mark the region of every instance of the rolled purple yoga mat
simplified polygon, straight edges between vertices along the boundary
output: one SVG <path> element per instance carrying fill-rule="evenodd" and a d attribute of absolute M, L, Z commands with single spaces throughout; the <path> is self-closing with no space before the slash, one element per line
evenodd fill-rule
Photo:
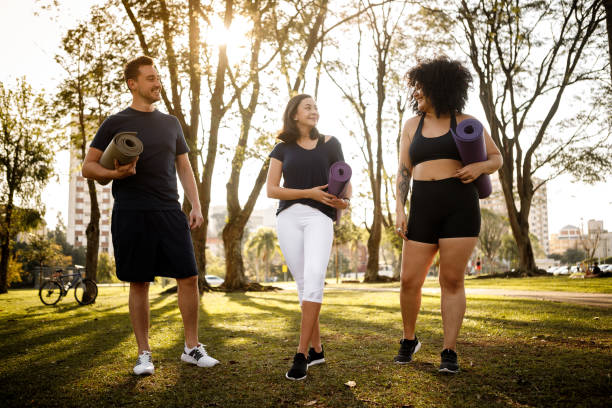
<path fill-rule="evenodd" d="M 352 169 L 347 163 L 342 161 L 334 162 L 330 167 L 328 182 L 328 192 L 338 197 L 341 197 L 341 193 L 343 192 L 351 178 L 352 174 Z"/>
<path fill-rule="evenodd" d="M 346 189 L 352 175 L 352 168 L 345 162 L 339 161 L 331 164 L 328 179 L 328 192 L 342 199 L 346 191 Z M 341 211 L 337 209 L 336 214 L 337 214 L 336 221 L 340 219 L 341 215 Z"/>
<path fill-rule="evenodd" d="M 457 125 L 456 132 L 451 129 L 452 135 L 459 152 L 463 164 L 466 165 L 487 160 L 487 156 L 484 138 L 483 126 L 478 120 L 470 118 L 462 121 Z M 489 174 L 481 174 L 474 182 L 477 188 L 480 200 L 487 197 L 492 193 L 492 186 Z"/>

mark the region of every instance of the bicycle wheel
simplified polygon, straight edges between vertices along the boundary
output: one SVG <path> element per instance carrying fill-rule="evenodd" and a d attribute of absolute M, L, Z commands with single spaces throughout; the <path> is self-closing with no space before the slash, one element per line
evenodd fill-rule
<path fill-rule="evenodd" d="M 62 289 L 60 285 L 54 281 L 45 281 L 42 285 L 39 290 L 39 296 L 43 304 L 48 305 L 55 305 L 60 299 L 62 295 Z"/>
<path fill-rule="evenodd" d="M 96 283 L 92 280 L 87 278 L 80 281 L 75 287 L 74 293 L 76 301 L 81 305 L 86 305 L 94 303 L 96 299 L 98 292 L 98 288 Z"/>

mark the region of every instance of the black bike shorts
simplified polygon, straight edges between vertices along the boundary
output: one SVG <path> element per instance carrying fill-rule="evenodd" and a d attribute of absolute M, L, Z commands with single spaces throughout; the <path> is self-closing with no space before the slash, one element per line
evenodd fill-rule
<path fill-rule="evenodd" d="M 153 211 L 142 211 L 113 209 L 111 228 L 117 275 L 120 280 L 130 282 L 152 282 L 156 276 L 160 276 L 180 279 L 190 277 L 198 274 L 189 225 L 186 215 L 181 210 Z"/>
<path fill-rule="evenodd" d="M 463 184 L 457 177 L 433 181 L 413 180 L 413 187 L 411 196 L 408 223 L 406 234 L 407 238 L 414 241 L 433 244 L 438 244 L 438 240 L 442 238 L 475 237 L 479 235 L 481 222 L 478 192 L 474 183 Z"/>

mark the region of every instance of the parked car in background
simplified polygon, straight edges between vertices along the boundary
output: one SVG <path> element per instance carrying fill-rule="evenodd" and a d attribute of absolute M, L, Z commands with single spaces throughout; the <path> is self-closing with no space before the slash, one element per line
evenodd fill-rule
<path fill-rule="evenodd" d="M 206 275 L 205 278 L 207 282 L 210 286 L 219 286 L 224 283 L 224 279 L 214 275 Z"/>
<path fill-rule="evenodd" d="M 604 272 L 612 272 L 612 264 L 603 264 L 599 265 L 601 271 Z"/>
<path fill-rule="evenodd" d="M 553 266 L 549 267 L 546 271 L 550 274 L 553 274 L 556 269 L 560 267 L 558 266 Z"/>
<path fill-rule="evenodd" d="M 391 266 L 392 265 L 382 265 L 380 266 L 379 267 L 378 274 L 379 276 L 383 276 L 391 278 L 393 278 L 394 274 L 394 272 Z"/>
<path fill-rule="evenodd" d="M 560 266 L 556 268 L 553 272 L 554 275 L 566 275 L 570 273 L 570 271 L 568 271 L 568 266 L 564 265 L 566 266 Z"/>

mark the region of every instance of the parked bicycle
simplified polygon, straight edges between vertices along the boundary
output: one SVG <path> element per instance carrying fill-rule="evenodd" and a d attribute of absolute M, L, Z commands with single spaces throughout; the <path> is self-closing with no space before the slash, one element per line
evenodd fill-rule
<path fill-rule="evenodd" d="M 61 269 L 55 272 L 50 278 L 44 281 L 39 290 L 39 296 L 43 304 L 48 305 L 55 305 L 62 297 L 67 295 L 69 290 L 74 288 L 74 295 L 77 302 L 81 305 L 85 305 L 92 304 L 96 299 L 98 292 L 97 284 L 93 280 L 82 277 L 80 272 L 65 275 Z"/>

